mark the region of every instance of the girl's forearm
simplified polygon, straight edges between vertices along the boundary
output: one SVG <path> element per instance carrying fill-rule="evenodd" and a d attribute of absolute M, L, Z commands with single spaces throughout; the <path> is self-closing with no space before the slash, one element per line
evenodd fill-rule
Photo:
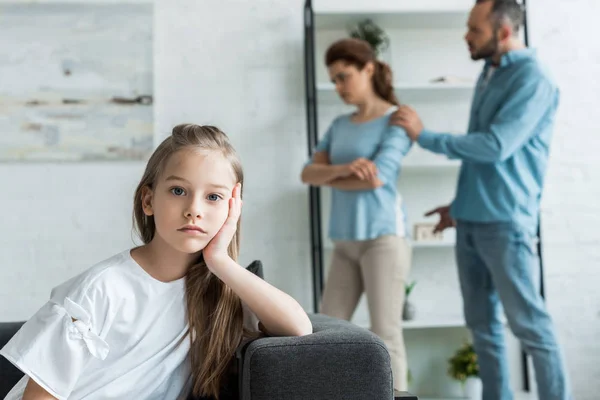
<path fill-rule="evenodd" d="M 216 275 L 236 293 L 256 315 L 269 334 L 276 336 L 302 336 L 312 333 L 312 325 L 306 313 L 297 301 L 287 294 L 271 285 L 244 268 L 228 257 L 228 258 L 215 263 L 211 267 L 212 272 Z"/>
<path fill-rule="evenodd" d="M 33 380 L 29 377 L 28 382 L 22 397 L 22 400 L 56 400 L 56 398 L 50 394 Z"/>

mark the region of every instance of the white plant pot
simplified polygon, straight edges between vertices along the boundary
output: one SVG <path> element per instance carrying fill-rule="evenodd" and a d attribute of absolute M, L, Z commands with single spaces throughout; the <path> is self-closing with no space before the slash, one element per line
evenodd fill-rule
<path fill-rule="evenodd" d="M 481 400 L 482 396 L 482 383 L 480 378 L 476 377 L 469 377 L 465 382 L 463 386 L 463 390 L 465 398 L 472 400 Z"/>

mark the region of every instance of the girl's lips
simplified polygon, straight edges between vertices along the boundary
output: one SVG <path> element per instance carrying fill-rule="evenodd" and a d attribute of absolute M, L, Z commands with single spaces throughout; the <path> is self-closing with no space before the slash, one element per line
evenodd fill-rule
<path fill-rule="evenodd" d="M 179 229 L 179 231 L 189 234 L 194 235 L 199 235 L 206 234 L 207 232 L 201 228 L 195 225 L 187 225 Z"/>

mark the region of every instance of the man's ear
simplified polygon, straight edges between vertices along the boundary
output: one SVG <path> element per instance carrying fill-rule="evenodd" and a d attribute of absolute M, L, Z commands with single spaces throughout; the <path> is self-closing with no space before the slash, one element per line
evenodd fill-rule
<path fill-rule="evenodd" d="M 152 206 L 153 194 L 152 189 L 149 188 L 151 187 L 145 186 L 142 190 L 142 195 L 141 193 L 142 201 L 142 206 L 144 214 L 148 216 L 152 216 L 154 214 Z"/>
<path fill-rule="evenodd" d="M 498 29 L 498 37 L 499 41 L 503 42 L 511 38 L 513 34 L 513 31 L 512 26 L 506 23 L 502 23 Z"/>

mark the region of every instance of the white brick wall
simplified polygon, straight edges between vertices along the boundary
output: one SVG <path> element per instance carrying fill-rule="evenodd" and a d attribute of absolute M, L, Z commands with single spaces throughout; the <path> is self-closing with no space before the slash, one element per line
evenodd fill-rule
<path fill-rule="evenodd" d="M 302 0 L 263 0 L 247 3 L 240 0 L 158 0 L 155 11 L 156 67 L 155 84 L 157 133 L 162 137 L 174 123 L 186 121 L 217 124 L 232 136 L 246 167 L 243 261 L 258 258 L 264 260 L 268 279 L 300 300 L 307 309 L 311 308 L 307 192 L 297 179 L 306 154 L 302 59 Z M 596 0 L 530 0 L 530 40 L 553 71 L 562 89 L 562 100 L 543 205 L 545 257 L 548 303 L 564 347 L 577 400 L 596 399 L 600 375 L 598 338 L 600 334 L 599 258 L 600 174 L 600 139 L 595 121 L 600 90 L 600 53 L 594 37 L 599 5 Z M 69 165 L 0 165 L 0 211 L 0 321 L 28 317 L 48 295 L 50 288 L 87 265 L 130 245 L 130 196 L 143 166 L 137 163 L 83 164 L 76 174 Z"/>
<path fill-rule="evenodd" d="M 577 399 L 597 399 L 600 385 L 600 367 L 597 360 L 600 354 L 598 339 L 600 335 L 600 291 L 596 288 L 600 278 L 599 234 L 600 206 L 598 199 L 600 192 L 600 138 L 595 121 L 600 103 L 600 81 L 597 76 L 600 69 L 600 48 L 594 38 L 597 25 L 597 17 L 600 13 L 600 3 L 594 0 L 576 0 L 567 2 L 559 0 L 530 0 L 530 43 L 538 49 L 539 55 L 550 67 L 560 86 L 562 95 L 543 204 L 543 231 L 548 305 L 558 327 Z"/>

